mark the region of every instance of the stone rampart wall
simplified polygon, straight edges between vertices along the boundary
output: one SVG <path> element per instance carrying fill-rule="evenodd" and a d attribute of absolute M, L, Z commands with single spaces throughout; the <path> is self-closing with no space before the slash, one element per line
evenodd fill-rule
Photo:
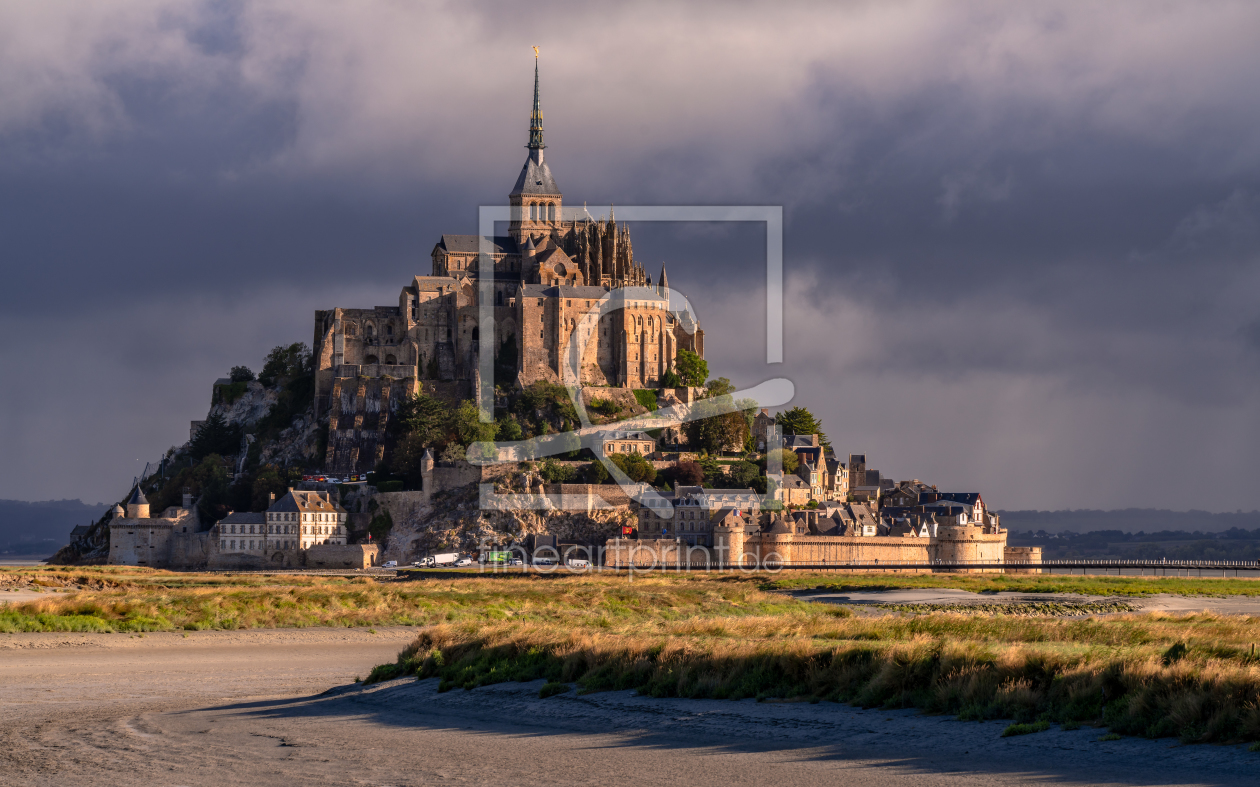
<path fill-rule="evenodd" d="M 315 545 L 305 550 L 305 567 L 310 568 L 340 568 L 363 569 L 376 565 L 379 553 L 378 544 L 359 544 L 357 545 Z"/>
<path fill-rule="evenodd" d="M 940 560 L 1001 563 L 1007 534 L 966 534 L 962 541 L 949 537 L 857 537 L 754 534 L 744 537 L 732 555 L 726 545 L 731 543 L 730 537 L 717 537 L 715 530 L 715 548 L 689 547 L 671 540 L 611 539 L 607 542 L 606 564 L 612 566 L 638 566 L 725 564 L 730 565 L 819 565 L 843 569 L 844 565 L 885 563 L 891 565 L 921 564 L 923 568 L 897 569 L 907 571 L 958 571 L 976 573 L 1002 570 L 979 568 L 952 569 L 938 564 Z"/>

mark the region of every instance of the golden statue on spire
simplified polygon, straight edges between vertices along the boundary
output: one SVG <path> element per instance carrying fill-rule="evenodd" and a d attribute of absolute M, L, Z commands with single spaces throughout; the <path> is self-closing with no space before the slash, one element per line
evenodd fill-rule
<path fill-rule="evenodd" d="M 539 48 L 538 46 L 534 46 L 532 47 L 535 53 L 536 59 L 539 57 Z"/>

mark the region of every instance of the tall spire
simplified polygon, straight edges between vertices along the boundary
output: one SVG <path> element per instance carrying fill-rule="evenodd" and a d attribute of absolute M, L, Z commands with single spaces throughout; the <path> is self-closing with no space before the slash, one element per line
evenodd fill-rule
<path fill-rule="evenodd" d="M 662 263 L 661 273 L 658 279 L 658 292 L 664 297 L 668 288 L 668 283 L 665 264 Z"/>
<path fill-rule="evenodd" d="M 527 147 L 532 150 L 540 150 L 545 148 L 543 140 L 543 115 L 540 104 L 538 53 L 538 47 L 534 47 L 536 59 L 534 95 L 530 131 L 530 139 Z"/>

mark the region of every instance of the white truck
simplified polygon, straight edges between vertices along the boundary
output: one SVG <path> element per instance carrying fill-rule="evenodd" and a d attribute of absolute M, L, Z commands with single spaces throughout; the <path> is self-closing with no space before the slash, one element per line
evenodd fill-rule
<path fill-rule="evenodd" d="M 458 561 L 460 557 L 459 553 L 441 553 L 424 558 L 423 564 L 428 567 L 447 567 L 454 566 Z"/>

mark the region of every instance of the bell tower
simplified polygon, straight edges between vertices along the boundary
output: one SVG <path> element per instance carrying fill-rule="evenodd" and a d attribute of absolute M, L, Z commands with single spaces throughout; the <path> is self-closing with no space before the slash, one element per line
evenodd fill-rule
<path fill-rule="evenodd" d="M 522 246 L 527 238 L 549 235 L 553 229 L 561 227 L 562 196 L 544 159 L 543 115 L 540 104 L 538 48 L 534 47 L 536 57 L 534 94 L 528 146 L 529 154 L 516 183 L 509 196 L 510 213 L 509 234 Z"/>

